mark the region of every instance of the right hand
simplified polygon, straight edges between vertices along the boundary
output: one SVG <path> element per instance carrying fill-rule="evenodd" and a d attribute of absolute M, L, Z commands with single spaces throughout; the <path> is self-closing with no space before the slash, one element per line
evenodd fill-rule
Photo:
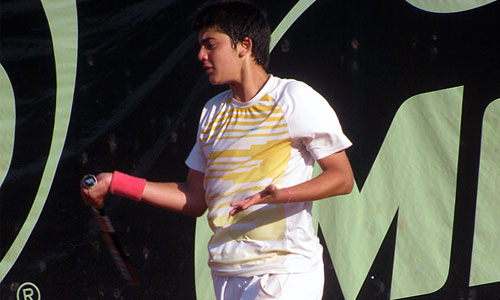
<path fill-rule="evenodd" d="M 111 181 L 112 173 L 101 173 L 96 176 L 98 182 L 93 186 L 89 188 L 85 188 L 81 182 L 80 185 L 80 190 L 81 196 L 86 205 L 91 206 L 98 208 L 102 208 L 104 205 L 104 201 L 109 193 L 109 188 Z"/>

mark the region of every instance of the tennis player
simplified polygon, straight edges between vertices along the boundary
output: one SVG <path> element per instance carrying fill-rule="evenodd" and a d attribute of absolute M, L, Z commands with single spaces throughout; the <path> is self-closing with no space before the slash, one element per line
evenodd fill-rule
<path fill-rule="evenodd" d="M 305 83 L 295 80 L 276 77 L 266 72 L 269 60 L 270 29 L 264 14 L 254 5 L 244 2 L 216 2 L 200 9 L 193 23 L 193 28 L 198 34 L 200 47 L 198 57 L 212 85 L 228 85 L 229 89 L 209 100 L 202 111 L 195 144 L 186 160 L 189 171 L 185 182 L 153 182 L 118 172 L 99 174 L 97 184 L 89 190 L 82 189 L 82 197 L 88 205 L 102 205 L 107 194 L 116 194 L 171 210 L 197 217 L 208 211 L 207 218 L 213 233 L 208 246 L 209 260 L 217 300 L 251 300 L 278 299 L 317 300 L 322 299 L 324 284 L 323 250 L 314 230 L 311 215 L 312 201 L 351 192 L 353 185 L 353 175 L 345 150 L 352 144 L 344 134 L 335 112 L 322 96 Z M 316 161 L 323 171 L 312 179 L 313 167 Z"/>

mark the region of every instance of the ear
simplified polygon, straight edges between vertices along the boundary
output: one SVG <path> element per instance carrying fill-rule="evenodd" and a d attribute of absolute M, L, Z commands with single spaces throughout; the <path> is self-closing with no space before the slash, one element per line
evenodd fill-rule
<path fill-rule="evenodd" d="M 239 51 L 238 53 L 240 57 L 242 57 L 248 54 L 250 54 L 252 53 L 253 45 L 253 40 L 248 37 L 244 37 L 238 44 Z"/>

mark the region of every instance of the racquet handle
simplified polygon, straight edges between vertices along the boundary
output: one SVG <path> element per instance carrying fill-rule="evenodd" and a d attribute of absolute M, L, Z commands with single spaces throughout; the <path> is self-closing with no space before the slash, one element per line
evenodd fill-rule
<path fill-rule="evenodd" d="M 127 260 L 125 253 L 112 224 L 103 207 L 102 208 L 92 207 L 92 212 L 98 224 L 103 237 L 107 245 L 112 257 L 122 276 L 130 285 L 137 285 L 137 281 Z M 89 189 L 97 184 L 97 177 L 89 173 L 82 178 L 81 183 L 84 188 Z"/>

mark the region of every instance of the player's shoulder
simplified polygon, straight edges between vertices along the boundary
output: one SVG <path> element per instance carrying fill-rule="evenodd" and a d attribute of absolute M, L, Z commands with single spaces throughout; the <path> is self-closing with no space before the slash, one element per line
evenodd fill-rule
<path fill-rule="evenodd" d="M 276 81 L 275 87 L 278 91 L 286 93 L 294 94 L 299 93 L 299 94 L 304 93 L 314 92 L 313 88 L 311 87 L 306 83 L 302 81 L 295 79 L 289 78 L 285 78 L 273 77 Z"/>
<path fill-rule="evenodd" d="M 319 94 L 314 90 L 311 86 L 304 82 L 296 79 L 282 78 L 276 78 L 276 82 L 274 90 L 277 98 L 283 101 L 295 101 L 303 99 L 317 98 Z"/>

